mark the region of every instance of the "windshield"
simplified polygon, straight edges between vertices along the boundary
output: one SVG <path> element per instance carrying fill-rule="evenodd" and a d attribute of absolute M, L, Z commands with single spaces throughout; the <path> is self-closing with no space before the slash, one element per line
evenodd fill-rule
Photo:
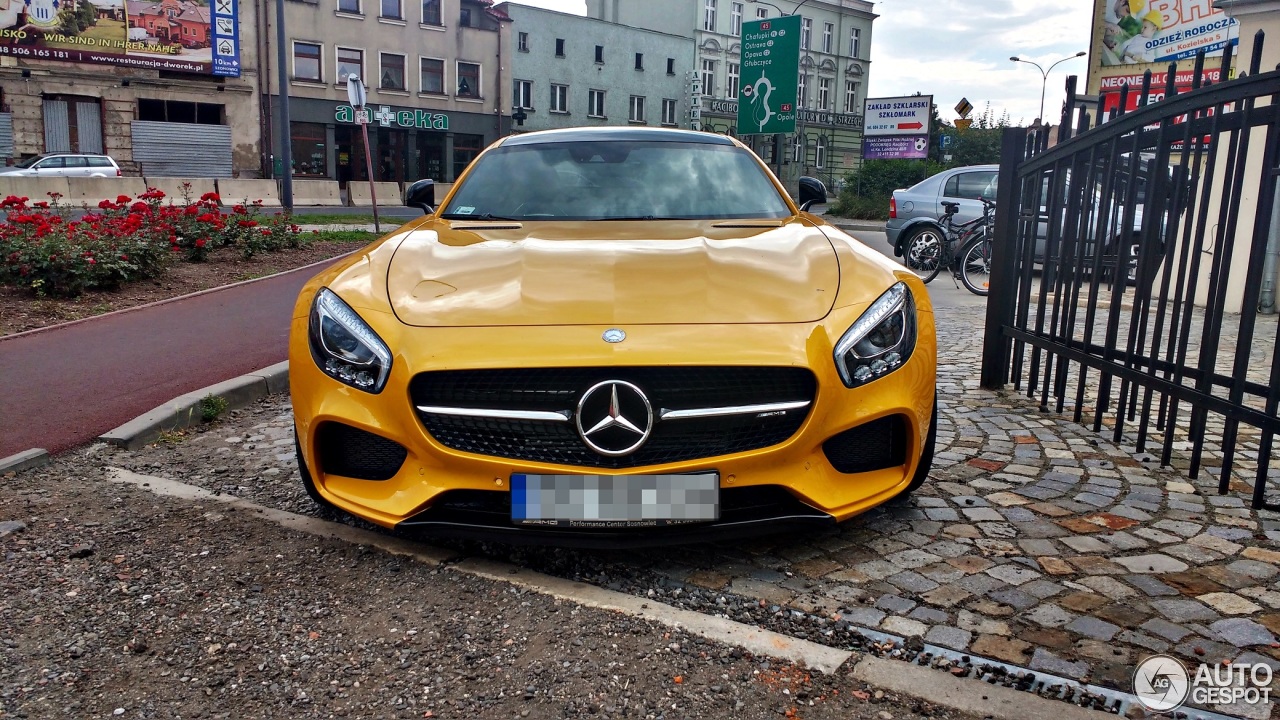
<path fill-rule="evenodd" d="M 27 169 L 33 166 L 33 165 L 46 157 L 46 156 L 40 155 L 32 157 L 15 164 L 14 168 Z"/>
<path fill-rule="evenodd" d="M 783 218 L 792 214 L 782 197 L 750 152 L 735 146 L 679 142 L 614 141 L 549 143 L 495 148 L 479 159 L 442 213 L 448 219 L 478 218 L 522 220 L 577 220 Z"/>

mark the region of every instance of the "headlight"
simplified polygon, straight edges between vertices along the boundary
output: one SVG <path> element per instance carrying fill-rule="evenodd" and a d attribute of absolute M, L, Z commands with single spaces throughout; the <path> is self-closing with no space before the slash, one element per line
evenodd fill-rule
<path fill-rule="evenodd" d="M 386 345 L 358 314 L 329 289 L 321 288 L 313 302 L 309 323 L 309 343 L 312 356 L 321 370 L 331 377 L 352 387 L 375 394 L 383 389 L 391 367 L 391 353 Z"/>
<path fill-rule="evenodd" d="M 911 293 L 905 283 L 898 282 L 881 295 L 853 324 L 844 334 L 836 345 L 834 351 L 835 364 L 842 380 L 847 387 L 856 387 L 891 372 L 906 362 L 915 347 L 917 323 L 915 303 Z"/>

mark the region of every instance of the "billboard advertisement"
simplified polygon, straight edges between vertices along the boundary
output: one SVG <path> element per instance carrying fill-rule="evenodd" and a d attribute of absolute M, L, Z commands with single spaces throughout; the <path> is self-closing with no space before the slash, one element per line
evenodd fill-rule
<path fill-rule="evenodd" d="M 0 54 L 16 58 L 74 63 L 107 64 L 147 69 L 238 77 L 240 72 L 237 0 L 0 0 Z"/>
<path fill-rule="evenodd" d="M 863 159 L 919 159 L 928 157 L 933 98 L 930 94 L 900 97 L 868 98 L 864 105 L 864 122 Z"/>
<path fill-rule="evenodd" d="M 1101 67 L 1141 65 L 1191 59 L 1202 49 L 1207 55 L 1220 55 L 1226 45 L 1238 43 L 1238 23 L 1208 0 L 1099 0 L 1095 8 L 1099 13 L 1102 43 L 1097 57 Z"/>

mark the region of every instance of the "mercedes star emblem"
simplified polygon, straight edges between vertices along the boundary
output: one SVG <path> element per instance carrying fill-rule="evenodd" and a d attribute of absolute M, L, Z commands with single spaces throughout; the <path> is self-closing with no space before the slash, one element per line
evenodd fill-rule
<path fill-rule="evenodd" d="M 626 339 L 626 334 L 622 329 L 612 328 L 605 331 L 602 336 L 603 340 L 608 343 L 618 343 Z"/>
<path fill-rule="evenodd" d="M 586 445 L 600 454 L 608 456 L 623 456 L 638 450 L 649 437 L 653 426 L 653 412 L 650 402 L 641 389 L 635 385 L 621 380 L 608 380 L 595 384 L 583 394 L 578 404 L 575 420 L 578 432 Z"/>

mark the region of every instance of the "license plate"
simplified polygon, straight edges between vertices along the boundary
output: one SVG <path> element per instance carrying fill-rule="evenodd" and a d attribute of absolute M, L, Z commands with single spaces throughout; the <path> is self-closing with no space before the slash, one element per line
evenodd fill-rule
<path fill-rule="evenodd" d="M 631 475 L 541 475 L 516 473 L 511 475 L 512 519 L 514 524 L 568 527 L 644 527 L 714 521 L 719 518 L 719 477 L 717 472 L 687 474 Z"/>

